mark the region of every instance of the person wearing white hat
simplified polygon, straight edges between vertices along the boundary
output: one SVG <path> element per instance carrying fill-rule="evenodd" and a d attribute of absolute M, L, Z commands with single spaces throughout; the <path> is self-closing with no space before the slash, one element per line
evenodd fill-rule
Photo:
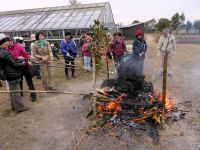
<path fill-rule="evenodd" d="M 23 37 L 19 37 L 17 36 L 13 38 L 14 42 L 19 44 L 20 45 L 25 49 L 24 37 L 23 39 Z"/>
<path fill-rule="evenodd" d="M 0 75 L 1 79 L 7 80 L 9 84 L 9 88 L 11 91 L 16 90 L 20 90 L 20 82 L 21 76 L 20 69 L 23 69 L 26 65 L 27 67 L 27 63 L 18 63 L 13 57 L 6 49 L 8 48 L 10 38 L 4 34 L 2 33 L 0 33 L 0 69 L 1 71 Z M 21 112 L 26 111 L 29 109 L 25 107 L 21 99 L 21 94 L 18 92 L 11 92 L 10 95 L 11 109 L 16 112 L 18 113 Z"/>

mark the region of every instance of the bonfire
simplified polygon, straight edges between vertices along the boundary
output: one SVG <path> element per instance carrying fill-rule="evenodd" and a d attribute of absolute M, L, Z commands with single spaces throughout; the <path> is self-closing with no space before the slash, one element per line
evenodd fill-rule
<path fill-rule="evenodd" d="M 145 130 L 145 124 L 150 124 L 157 129 L 160 127 L 162 117 L 167 121 L 176 121 L 180 119 L 184 118 L 184 113 L 180 111 L 174 106 L 176 98 L 171 93 L 167 92 L 166 103 L 163 107 L 162 101 L 162 93 L 159 91 L 155 91 L 153 87 L 153 83 L 145 81 L 145 77 L 140 69 L 142 64 L 139 60 L 135 60 L 130 55 L 122 60 L 117 70 L 118 74 L 115 79 L 107 79 L 102 82 L 101 88 L 96 90 L 97 94 L 97 100 L 96 109 L 99 115 L 100 116 L 104 116 L 100 119 L 105 121 L 105 123 L 109 122 L 110 123 L 120 125 L 124 125 L 130 127 L 136 127 L 140 129 Z M 165 108 L 165 116 L 162 116 L 162 109 Z"/>

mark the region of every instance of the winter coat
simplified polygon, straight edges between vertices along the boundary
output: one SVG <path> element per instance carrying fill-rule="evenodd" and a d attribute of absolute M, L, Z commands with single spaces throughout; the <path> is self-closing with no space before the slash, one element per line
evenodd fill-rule
<path fill-rule="evenodd" d="M 167 46 L 167 52 L 169 55 L 173 55 L 174 51 L 176 47 L 176 41 L 174 36 L 172 35 L 168 35 L 171 37 L 168 37 L 166 38 L 162 35 L 159 40 L 157 48 L 160 53 L 165 53 L 166 49 Z M 169 44 L 168 42 L 168 38 L 169 38 Z M 167 42 L 168 43 L 168 47 L 167 44 Z"/>
<path fill-rule="evenodd" d="M 123 39 L 118 40 L 120 41 L 115 40 L 114 39 L 110 45 L 110 50 L 113 54 L 115 56 L 120 56 L 124 55 L 125 52 L 127 52 L 126 45 Z"/>
<path fill-rule="evenodd" d="M 27 67 L 27 63 L 18 63 L 15 58 L 11 55 L 11 53 L 6 50 L 2 48 L 0 48 L 0 64 L 1 68 L 5 70 L 6 75 L 6 79 L 9 81 L 7 82 L 17 80 L 21 78 L 21 69 L 23 69 L 26 65 Z"/>
<path fill-rule="evenodd" d="M 132 51 L 133 56 L 137 58 L 141 58 L 144 59 L 145 58 L 145 54 L 147 50 L 147 45 L 145 40 L 143 39 L 136 39 L 133 43 L 133 53 Z M 140 57 L 141 52 L 142 54 Z"/>
<path fill-rule="evenodd" d="M 68 40 L 67 42 L 64 38 L 61 42 L 61 50 L 63 55 L 66 61 L 67 60 L 73 60 L 77 55 L 77 51 L 76 46 L 73 40 Z M 65 56 L 69 53 L 70 56 Z"/>
<path fill-rule="evenodd" d="M 32 44 L 32 53 L 33 57 L 37 59 L 39 62 L 40 63 L 42 63 L 47 64 L 53 60 L 53 56 L 51 47 L 49 42 L 45 40 L 44 43 L 44 47 L 41 47 L 38 40 L 37 42 L 36 40 L 36 42 Z"/>
<path fill-rule="evenodd" d="M 84 43 L 82 47 L 83 56 L 90 56 L 90 54 L 88 50 L 87 51 L 88 43 Z"/>
<path fill-rule="evenodd" d="M 11 47 L 10 47 L 7 49 L 17 61 L 19 59 L 17 58 L 21 56 L 24 57 L 27 62 L 30 58 L 30 57 L 22 46 L 18 44 L 15 44 Z"/>

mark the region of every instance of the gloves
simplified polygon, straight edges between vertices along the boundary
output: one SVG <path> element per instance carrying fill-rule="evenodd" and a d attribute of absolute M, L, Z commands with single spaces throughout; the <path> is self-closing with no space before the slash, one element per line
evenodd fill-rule
<path fill-rule="evenodd" d="M 71 57 L 69 53 L 67 53 L 66 56 Z"/>

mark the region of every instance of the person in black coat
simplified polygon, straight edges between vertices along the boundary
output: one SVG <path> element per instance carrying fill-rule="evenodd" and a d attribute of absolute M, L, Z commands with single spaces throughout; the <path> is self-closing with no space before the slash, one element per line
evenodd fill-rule
<path fill-rule="evenodd" d="M 7 47 L 8 49 L 9 41 L 9 37 L 1 33 L 0 34 L 0 61 L 1 77 L 3 77 L 3 73 L 5 76 L 6 81 L 7 80 L 9 84 L 9 88 L 11 91 L 16 90 L 20 90 L 21 71 L 20 70 L 27 66 L 27 63 L 18 63 L 6 49 Z M 29 109 L 24 106 L 22 101 L 21 98 L 21 94 L 18 92 L 11 92 L 10 95 L 11 109 L 16 112 L 18 113 L 21 112 L 26 111 Z"/>
<path fill-rule="evenodd" d="M 144 32 L 140 29 L 138 29 L 135 34 L 136 38 L 133 43 L 133 52 L 132 54 L 134 58 L 137 62 L 138 64 L 138 68 L 141 75 L 143 76 L 144 61 L 146 52 L 147 50 L 147 46 L 146 42 L 144 38 Z"/>

